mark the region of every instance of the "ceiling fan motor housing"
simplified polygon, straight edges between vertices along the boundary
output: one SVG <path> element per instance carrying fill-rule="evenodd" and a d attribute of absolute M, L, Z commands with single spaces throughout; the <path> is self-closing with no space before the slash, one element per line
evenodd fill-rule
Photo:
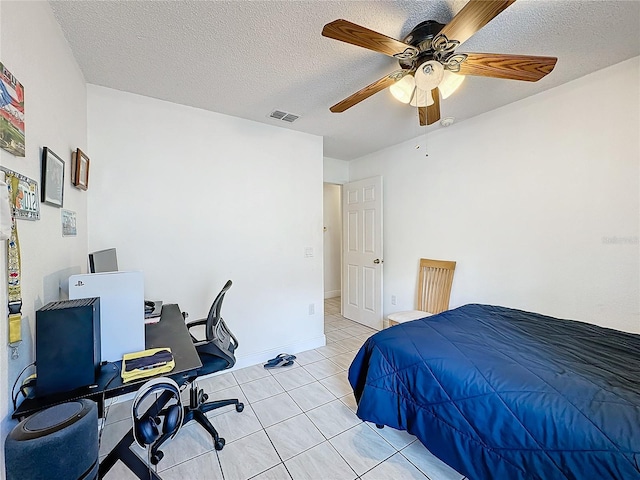
<path fill-rule="evenodd" d="M 417 48 L 420 52 L 418 56 L 408 60 L 399 59 L 399 63 L 402 69 L 410 69 L 425 62 L 434 58 L 434 51 L 431 45 L 432 40 L 442 29 L 445 25 L 432 20 L 427 20 L 417 25 L 403 40 L 403 42 Z"/>

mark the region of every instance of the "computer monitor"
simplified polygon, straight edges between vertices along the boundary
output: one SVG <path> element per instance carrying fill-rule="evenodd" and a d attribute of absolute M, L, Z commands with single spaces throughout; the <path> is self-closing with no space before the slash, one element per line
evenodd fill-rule
<path fill-rule="evenodd" d="M 116 250 L 115 248 L 112 248 L 89 253 L 89 269 L 90 273 L 117 272 L 118 268 Z"/>

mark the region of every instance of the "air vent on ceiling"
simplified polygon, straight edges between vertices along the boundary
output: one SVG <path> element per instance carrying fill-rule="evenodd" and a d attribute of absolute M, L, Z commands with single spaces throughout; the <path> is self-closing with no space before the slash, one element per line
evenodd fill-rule
<path fill-rule="evenodd" d="M 298 119 L 300 115 L 296 115 L 291 113 L 284 112 L 279 110 L 275 110 L 270 113 L 269 117 L 291 123 Z"/>

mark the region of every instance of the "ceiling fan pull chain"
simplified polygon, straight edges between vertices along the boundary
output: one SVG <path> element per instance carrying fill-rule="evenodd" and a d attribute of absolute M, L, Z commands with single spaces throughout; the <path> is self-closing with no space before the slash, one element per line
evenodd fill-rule
<path fill-rule="evenodd" d="M 420 137 L 420 128 L 422 126 L 426 127 L 426 123 L 427 119 L 425 118 L 421 118 L 421 107 L 416 109 L 419 118 L 418 124 L 414 124 L 416 129 L 416 139 L 415 150 L 421 150 Z M 428 138 L 427 129 L 425 128 L 424 131 L 424 149 L 425 157 L 429 157 L 428 148 Z M 420 127 L 419 128 L 418 125 L 419 123 Z"/>
<path fill-rule="evenodd" d="M 425 128 L 424 131 L 424 153 L 425 157 L 427 157 L 429 156 L 428 149 L 428 137 L 427 128 Z"/>

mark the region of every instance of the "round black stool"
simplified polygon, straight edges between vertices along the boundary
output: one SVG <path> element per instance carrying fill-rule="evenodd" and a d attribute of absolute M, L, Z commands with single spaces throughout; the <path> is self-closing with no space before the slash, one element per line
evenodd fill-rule
<path fill-rule="evenodd" d="M 97 407 L 95 402 L 83 398 L 51 407 L 36 413 L 20 422 L 9 434 L 5 443 L 5 463 L 7 480 L 42 479 L 60 478 L 89 480 L 97 478 L 99 464 L 98 423 Z"/>

